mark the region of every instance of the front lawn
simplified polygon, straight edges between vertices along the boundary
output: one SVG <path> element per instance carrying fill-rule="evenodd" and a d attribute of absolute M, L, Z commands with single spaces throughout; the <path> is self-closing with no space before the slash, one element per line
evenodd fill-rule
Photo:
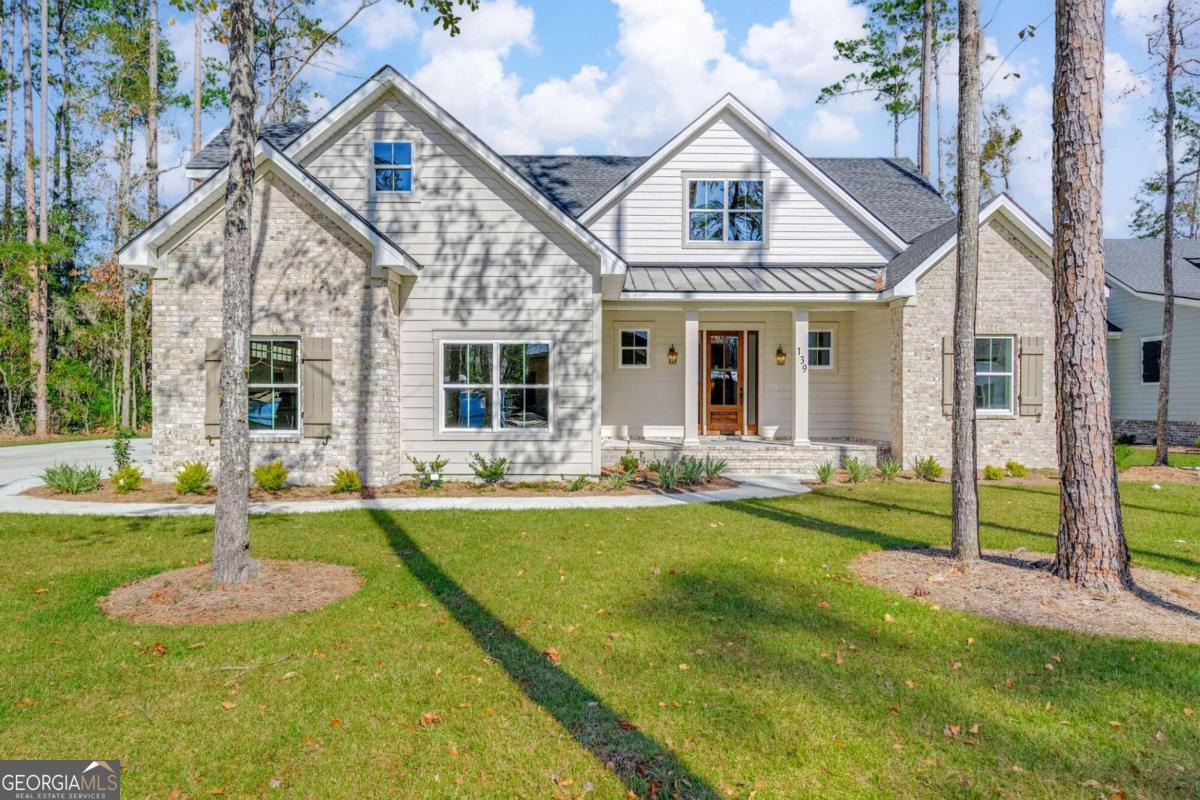
<path fill-rule="evenodd" d="M 208 558 L 211 520 L 0 516 L 0 757 L 121 758 L 125 795 L 164 797 L 175 787 L 188 796 L 620 797 L 627 791 L 707 797 L 1007 797 L 1198 796 L 1200 790 L 1200 647 L 1098 638 L 1001 624 L 888 595 L 847 576 L 846 563 L 866 549 L 947 543 L 948 485 L 907 483 L 823 489 L 802 497 L 648 510 L 396 513 L 364 511 L 254 518 L 254 551 L 263 556 L 325 560 L 354 566 L 366 579 L 359 593 L 322 611 L 261 622 L 208 627 L 149 627 L 108 620 L 95 600 L 123 582 Z M 1200 575 L 1199 491 L 1185 485 L 1122 486 L 1133 557 L 1144 566 Z M 1008 484 L 981 488 L 985 547 L 1053 550 L 1057 503 L 1054 486 Z"/>
<path fill-rule="evenodd" d="M 1173 467 L 1180 468 L 1200 468 L 1200 452 L 1193 449 L 1185 451 L 1175 448 L 1170 448 L 1168 454 L 1168 464 Z M 1127 466 L 1149 466 L 1153 464 L 1155 451 L 1153 446 L 1134 446 Z"/>

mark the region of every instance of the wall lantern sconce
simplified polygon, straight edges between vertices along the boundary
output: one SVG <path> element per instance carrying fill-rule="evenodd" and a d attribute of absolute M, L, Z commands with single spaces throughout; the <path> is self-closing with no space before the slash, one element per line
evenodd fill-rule
<path fill-rule="evenodd" d="M 678 357 L 678 353 L 674 344 L 673 343 L 668 351 L 667 356 L 669 364 L 674 365 L 677 363 Z"/>
<path fill-rule="evenodd" d="M 775 355 L 775 358 L 777 365 L 782 366 L 786 365 L 787 360 L 787 356 L 781 345 L 778 345 Z"/>

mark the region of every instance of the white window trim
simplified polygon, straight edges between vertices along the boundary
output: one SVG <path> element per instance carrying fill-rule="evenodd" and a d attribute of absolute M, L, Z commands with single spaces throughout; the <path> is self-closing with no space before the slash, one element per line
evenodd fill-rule
<path fill-rule="evenodd" d="M 554 435 L 556 418 L 554 384 L 556 343 L 550 337 L 528 337 L 472 339 L 468 338 L 451 338 L 436 340 L 437 349 L 435 383 L 437 391 L 438 434 L 475 438 L 484 435 L 490 436 L 534 438 Z M 549 382 L 545 384 L 503 384 L 499 382 L 500 374 L 499 346 L 507 344 L 546 344 L 549 348 Z M 499 394 L 502 390 L 515 388 L 547 389 L 549 418 L 547 428 L 500 428 L 500 411 Z M 443 382 L 445 349 L 446 345 L 490 345 L 492 349 L 492 371 L 490 384 L 469 384 L 447 383 Z M 469 428 L 445 427 L 445 389 L 473 389 L 490 391 L 491 426 L 483 428 Z"/>
<path fill-rule="evenodd" d="M 767 174 L 757 173 L 733 173 L 725 172 L 703 173 L 693 173 L 689 172 L 682 175 L 682 236 L 683 246 L 687 248 L 711 248 L 715 247 L 754 248 L 763 248 L 767 246 L 768 236 L 769 205 L 768 192 L 769 181 Z M 724 237 L 728 235 L 729 223 L 728 216 L 731 210 L 726 204 L 721 210 L 723 217 L 723 238 L 718 240 L 694 240 L 690 238 L 690 216 L 693 210 L 716 212 L 712 209 L 694 209 L 690 208 L 689 193 L 690 183 L 698 181 L 720 181 L 726 184 L 723 203 L 728 203 L 728 183 L 734 181 L 760 181 L 763 185 L 762 232 L 762 240 L 730 240 Z"/>
<path fill-rule="evenodd" d="M 647 327 L 627 326 L 618 328 L 617 333 L 617 369 L 650 369 L 653 360 L 652 331 Z M 623 364 L 623 353 L 627 350 L 634 351 L 644 349 L 639 346 L 623 346 L 622 339 L 624 331 L 633 333 L 644 332 L 646 336 L 646 364 Z"/>
<path fill-rule="evenodd" d="M 371 139 L 367 155 L 369 172 L 368 179 L 369 196 L 373 198 L 411 198 L 416 194 L 417 186 L 417 143 L 410 139 Z M 406 167 L 400 166 L 379 166 L 374 163 L 374 148 L 376 144 L 387 144 L 391 145 L 408 144 L 410 148 L 411 158 L 410 164 Z M 400 190 L 380 191 L 376 189 L 376 172 L 380 169 L 408 169 L 410 176 L 410 189 L 406 191 Z"/>
<path fill-rule="evenodd" d="M 831 326 L 811 326 L 809 330 L 809 334 L 821 333 L 830 333 L 830 344 L 828 348 L 807 346 L 807 351 L 808 365 L 810 370 L 819 371 L 835 371 L 837 366 L 837 333 L 835 328 Z M 812 358 L 813 349 L 818 350 L 823 350 L 828 349 L 830 353 L 830 364 L 818 366 Z"/>
<path fill-rule="evenodd" d="M 974 337 L 976 342 L 980 339 L 1008 339 L 1010 343 L 1010 352 L 1012 360 L 1012 366 L 1008 372 L 998 372 L 980 373 L 977 369 L 973 369 L 972 380 L 972 386 L 974 386 L 974 380 L 978 375 L 1005 376 L 1009 378 L 1010 384 L 1008 395 L 1010 399 L 1009 406 L 1004 409 L 985 409 L 975 408 L 976 416 L 1002 417 L 1015 416 L 1015 411 L 1014 407 L 1016 390 L 1016 371 L 1018 356 L 1016 349 L 1016 339 L 1015 335 L 999 334 L 978 334 Z"/>
<path fill-rule="evenodd" d="M 1144 386 L 1158 386 L 1161 382 L 1161 371 L 1162 367 L 1161 346 L 1162 336 L 1151 336 L 1141 338 L 1139 346 L 1137 364 L 1140 384 Z M 1148 342 L 1154 342 L 1156 341 L 1160 343 L 1159 367 L 1160 377 L 1160 381 L 1148 382 L 1144 380 L 1143 362 L 1144 356 L 1144 345 Z"/>
<path fill-rule="evenodd" d="M 257 389 L 296 388 L 296 405 L 297 411 L 295 428 L 266 430 L 249 430 L 248 434 L 251 438 L 268 437 L 294 438 L 303 431 L 303 394 L 302 390 L 303 368 L 304 363 L 301 338 L 297 336 L 268 336 L 250 335 L 249 342 L 261 341 L 272 342 L 294 342 L 296 346 L 296 380 L 294 385 L 289 383 L 279 384 L 247 383 L 248 392 Z M 249 414 L 247 407 L 247 423 Z"/>

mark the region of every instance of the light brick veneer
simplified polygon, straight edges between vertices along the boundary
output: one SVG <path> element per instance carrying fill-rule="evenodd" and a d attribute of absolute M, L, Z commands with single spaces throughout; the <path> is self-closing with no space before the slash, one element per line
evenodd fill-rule
<path fill-rule="evenodd" d="M 981 230 L 978 287 L 977 334 L 1015 336 L 1019 352 L 1020 336 L 1044 337 L 1042 416 L 980 416 L 977 425 L 977 449 L 980 467 L 1015 459 L 1035 468 L 1057 466 L 1054 415 L 1053 345 L 1054 323 L 1050 270 L 1029 247 L 996 219 Z M 910 304 L 893 306 L 893 450 L 907 467 L 917 458 L 932 455 L 948 467 L 951 447 L 950 417 L 942 412 L 942 337 L 952 335 L 955 271 L 955 256 L 952 252 L 918 281 L 916 296 Z M 1014 394 L 1020 390 L 1019 362 L 1014 380 Z"/>
<path fill-rule="evenodd" d="M 369 252 L 277 176 L 266 174 L 256 186 L 252 231 L 254 268 L 252 332 L 257 335 L 287 335 L 303 337 L 331 337 L 333 346 L 333 434 L 330 439 L 254 437 L 250 450 L 253 466 L 280 457 L 290 470 L 290 480 L 297 483 L 327 483 L 331 472 L 340 466 L 358 469 L 369 483 L 395 480 L 401 473 L 398 327 L 384 280 L 371 278 Z M 170 480 L 182 460 L 203 460 L 216 472 L 219 442 L 204 436 L 205 383 L 204 376 L 205 338 L 221 336 L 221 290 L 223 213 L 218 213 L 193 232 L 168 256 L 167 265 L 153 285 L 154 444 L 152 470 L 155 480 Z"/>

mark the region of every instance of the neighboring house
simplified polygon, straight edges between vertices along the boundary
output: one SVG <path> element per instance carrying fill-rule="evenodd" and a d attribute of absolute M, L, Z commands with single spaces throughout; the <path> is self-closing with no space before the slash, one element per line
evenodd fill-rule
<path fill-rule="evenodd" d="M 448 474 L 467 474 L 471 452 L 505 455 L 520 476 L 595 474 L 629 447 L 654 458 L 681 452 L 714 452 L 737 467 L 811 473 L 819 463 L 854 455 L 871 462 L 888 452 L 907 464 L 927 454 L 949 463 L 951 340 L 956 229 L 952 212 L 905 158 L 807 158 L 735 98 L 727 95 L 649 157 L 500 156 L 393 69 L 386 67 L 312 125 L 267 126 L 257 147 L 250 419 L 253 461 L 282 457 L 297 481 L 324 482 L 337 467 L 357 468 L 372 483 L 397 479 L 411 470 L 405 456 L 449 458 Z M 153 276 L 154 476 L 166 479 L 184 459 L 217 460 L 222 216 L 227 146 L 219 135 L 187 165 L 199 188 L 121 249 L 120 262 Z M 976 383 L 980 463 L 1017 459 L 1037 468 L 1055 466 L 1049 236 L 1003 195 L 982 210 Z"/>
<path fill-rule="evenodd" d="M 1163 316 L 1163 241 L 1159 239 L 1105 240 L 1105 258 L 1108 290 L 1109 362 L 1113 398 L 1112 403 L 1115 433 L 1131 435 L 1140 443 L 1153 443 L 1155 438 Z M 1174 243 L 1173 283 L 1176 300 L 1172 345 L 1168 426 L 1168 442 L 1173 445 L 1192 445 L 1200 436 L 1200 241 L 1183 239 Z"/>

